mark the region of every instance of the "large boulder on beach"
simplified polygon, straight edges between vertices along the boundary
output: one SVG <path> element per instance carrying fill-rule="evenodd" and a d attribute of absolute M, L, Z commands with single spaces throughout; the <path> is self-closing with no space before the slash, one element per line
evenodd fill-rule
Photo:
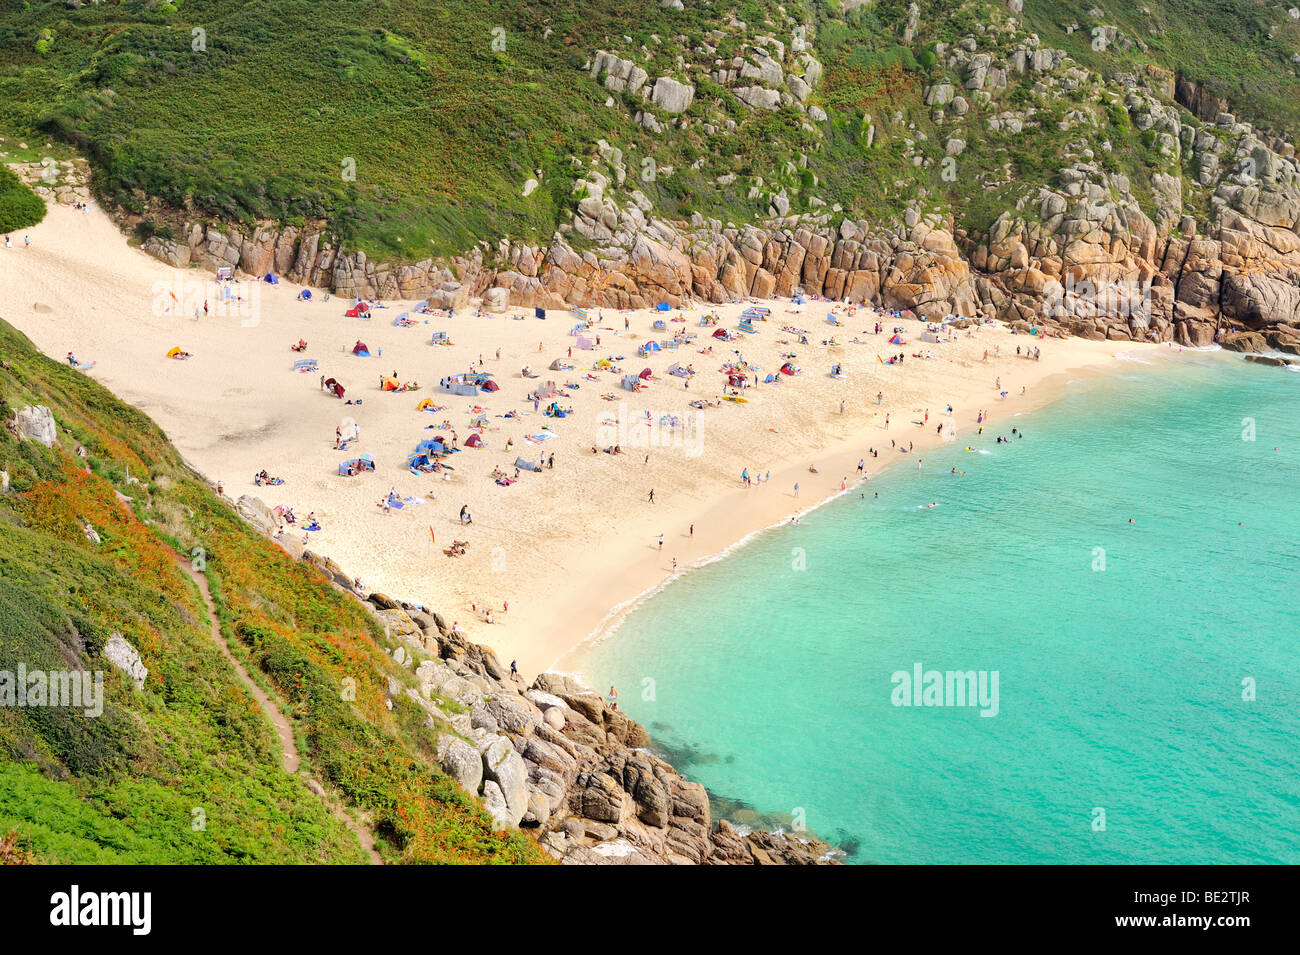
<path fill-rule="evenodd" d="M 236 512 L 260 532 L 269 536 L 275 532 L 277 525 L 277 520 L 275 515 L 272 511 L 260 498 L 249 495 L 241 495 L 236 504 Z"/>

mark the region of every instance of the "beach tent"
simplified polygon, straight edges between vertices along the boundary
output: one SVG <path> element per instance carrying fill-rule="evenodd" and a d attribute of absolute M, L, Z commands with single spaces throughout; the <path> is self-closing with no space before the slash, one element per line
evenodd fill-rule
<path fill-rule="evenodd" d="M 620 383 L 622 388 L 632 391 L 638 391 L 642 387 L 640 379 L 634 375 L 623 375 Z"/>
<path fill-rule="evenodd" d="M 549 370 L 571 370 L 572 366 L 568 364 L 558 357 L 549 366 Z"/>
<path fill-rule="evenodd" d="M 937 335 L 930 332 L 925 332 L 920 335 L 922 341 L 928 343 L 939 343 L 940 340 Z"/>
<path fill-rule="evenodd" d="M 179 355 L 183 354 L 183 350 L 178 346 L 174 346 L 166 353 L 166 357 L 173 358 L 177 357 Z"/>
<path fill-rule="evenodd" d="M 521 457 L 518 457 L 514 465 L 521 470 L 536 472 L 541 472 L 542 468 L 540 462 L 536 463 L 527 461 Z"/>
<path fill-rule="evenodd" d="M 833 325 L 839 326 L 841 323 L 838 317 L 832 313 L 828 313 L 827 318 L 828 322 Z"/>
<path fill-rule="evenodd" d="M 666 331 L 666 323 L 661 320 L 658 320 L 653 323 L 653 331 Z"/>
<path fill-rule="evenodd" d="M 594 350 L 594 343 L 593 339 L 584 335 L 578 335 L 575 342 L 576 346 L 580 349 L 589 350 Z"/>
<path fill-rule="evenodd" d="M 413 473 L 417 473 L 421 470 L 431 469 L 432 465 L 431 461 L 427 454 L 418 452 L 408 455 L 407 462 L 407 466 Z"/>
<path fill-rule="evenodd" d="M 655 311 L 665 312 L 670 311 L 672 306 L 668 302 L 658 303 L 655 307 Z"/>
<path fill-rule="evenodd" d="M 485 428 L 489 426 L 489 418 L 487 414 L 482 412 L 471 416 L 469 424 L 471 428 Z"/>
<path fill-rule="evenodd" d="M 294 361 L 294 370 L 303 373 L 313 372 L 318 370 L 318 362 L 314 359 Z"/>
<path fill-rule="evenodd" d="M 800 373 L 799 367 L 787 362 L 780 367 L 780 372 L 788 376 L 792 376 Z"/>
<path fill-rule="evenodd" d="M 577 336 L 587 328 L 587 323 L 581 323 L 573 326 L 570 331 L 570 336 Z"/>
<path fill-rule="evenodd" d="M 747 319 L 740 322 L 739 326 L 739 330 L 746 333 L 755 334 L 757 333 L 751 321 Z"/>
<path fill-rule="evenodd" d="M 383 390 L 387 392 L 398 391 L 402 390 L 400 381 L 394 377 L 385 377 L 383 380 Z"/>
<path fill-rule="evenodd" d="M 273 285 L 278 285 L 279 281 L 277 277 L 274 273 L 267 273 L 264 277 L 264 282 Z"/>
<path fill-rule="evenodd" d="M 432 398 L 425 398 L 417 406 L 417 411 L 421 411 L 421 412 L 434 410 L 437 407 Z"/>
<path fill-rule="evenodd" d="M 639 378 L 643 380 L 648 380 L 652 378 L 652 370 L 647 367 L 640 373 Z"/>
<path fill-rule="evenodd" d="M 445 438 L 440 435 L 430 439 L 423 440 L 416 446 L 416 453 L 420 453 L 428 455 L 436 454 L 440 455 L 448 453 L 448 449 Z"/>
<path fill-rule="evenodd" d="M 667 367 L 667 374 L 672 375 L 680 375 L 684 376 L 687 374 L 680 364 L 681 363 L 674 362 Z"/>
<path fill-rule="evenodd" d="M 535 307 L 534 312 L 535 318 L 545 320 L 546 318 L 546 309 L 539 307 Z"/>
<path fill-rule="evenodd" d="M 445 331 L 436 331 L 432 333 L 431 344 L 440 345 L 449 345 L 448 333 Z"/>
<path fill-rule="evenodd" d="M 345 388 L 336 379 L 331 377 L 326 379 L 324 383 L 325 387 L 336 397 L 343 398 L 345 393 Z"/>
<path fill-rule="evenodd" d="M 338 474 L 347 474 L 350 466 L 357 473 L 375 470 L 375 464 L 371 454 L 364 454 L 357 458 L 347 460 L 340 463 L 338 469 Z"/>
<path fill-rule="evenodd" d="M 639 352 L 643 355 L 653 352 L 657 352 L 662 350 L 658 342 L 652 341 L 648 341 L 640 347 Z"/>
<path fill-rule="evenodd" d="M 495 392 L 499 390 L 499 386 L 492 380 L 484 380 L 481 386 L 483 391 L 488 392 Z"/>
<path fill-rule="evenodd" d="M 312 300 L 312 294 L 310 289 L 302 289 L 298 296 L 298 300 L 303 301 L 308 301 Z"/>
<path fill-rule="evenodd" d="M 589 317 L 587 312 L 585 309 L 578 307 L 573 307 L 569 310 L 571 314 L 585 324 L 589 322 Z"/>
<path fill-rule="evenodd" d="M 805 299 L 803 295 L 799 294 L 794 297 L 793 303 L 797 305 L 801 305 L 805 303 Z"/>
<path fill-rule="evenodd" d="M 362 342 L 359 339 L 355 344 L 352 350 L 352 354 L 358 357 L 369 357 L 370 353 L 368 347 Z"/>
<path fill-rule="evenodd" d="M 889 344 L 898 345 L 902 345 L 906 343 L 902 340 L 900 335 L 896 334 L 889 339 Z"/>
<path fill-rule="evenodd" d="M 770 309 L 763 307 L 751 307 L 744 310 L 741 315 L 741 319 L 752 320 L 757 320 L 766 321 L 770 313 Z"/>
<path fill-rule="evenodd" d="M 733 336 L 724 328 L 717 328 L 714 332 L 712 337 L 726 341 L 730 341 L 734 340 Z"/>
<path fill-rule="evenodd" d="M 466 447 L 478 448 L 483 446 L 483 439 L 479 434 L 476 433 L 469 435 L 465 442 Z"/>

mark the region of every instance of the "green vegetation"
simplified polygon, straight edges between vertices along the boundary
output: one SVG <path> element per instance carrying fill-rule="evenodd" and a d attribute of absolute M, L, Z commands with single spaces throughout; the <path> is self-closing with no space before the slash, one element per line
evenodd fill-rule
<path fill-rule="evenodd" d="M 45 213 L 45 204 L 32 190 L 22 183 L 14 173 L 6 168 L 0 166 L 0 234 L 5 234 L 32 226 L 43 220 Z"/>
<path fill-rule="evenodd" d="M 0 320 L 0 417 L 31 403 L 50 406 L 60 427 L 60 444 L 50 449 L 0 428 L 0 468 L 11 476 L 0 506 L 0 669 L 104 671 L 104 706 L 98 717 L 70 707 L 0 707 L 0 835 L 12 834 L 2 851 L 43 861 L 135 863 L 364 863 L 357 839 L 300 777 L 286 774 L 271 724 L 211 640 L 204 603 L 176 554 L 201 557 L 225 636 L 293 722 L 305 770 L 369 822 L 383 856 L 394 862 L 538 863 L 547 859 L 527 836 L 496 832 L 488 815 L 430 760 L 438 731 L 427 729 L 414 703 L 400 696 L 390 712 L 385 703 L 389 676 L 410 685 L 414 678 L 385 654 L 382 633 L 356 601 L 340 595 L 318 571 L 294 560 L 251 530 L 187 471 L 156 425 L 82 374 L 41 357 L 25 338 Z M 139 653 L 149 672 L 142 691 L 104 658 L 103 649 L 112 634 L 121 634 Z"/>
<path fill-rule="evenodd" d="M 1107 85 L 1104 102 L 1092 88 L 1040 97 L 1032 74 L 1009 76 L 1009 86 L 979 102 L 948 69 L 946 48 L 974 36 L 981 51 L 1005 57 L 1019 39 L 1002 29 L 1011 16 L 1002 0 L 921 0 L 918 27 L 907 36 L 909 0 L 882 0 L 850 9 L 834 0 L 693 0 L 681 10 L 623 0 L 501 0 L 490 5 L 464 0 L 268 0 L 253 7 L 235 0 L 121 0 L 69 10 L 61 0 L 31 0 L 0 12 L 0 132 L 8 139 L 49 140 L 75 148 L 93 160 L 100 197 L 146 219 L 160 232 L 181 215 L 244 222 L 327 223 L 330 238 L 384 260 L 411 260 L 456 252 L 504 237 L 546 243 L 576 207 L 573 185 L 602 139 L 621 150 L 628 180 L 620 198 L 639 188 L 662 217 L 683 219 L 696 212 L 739 224 L 765 214 L 773 195 L 785 190 L 795 211 L 811 210 L 814 198 L 855 215 L 893 218 L 910 202 L 960 217 L 1010 181 L 1050 185 L 1062 162 L 1059 149 L 1083 141 L 1099 163 L 1128 175 L 1142 198 L 1152 169 L 1170 163 L 1133 131 L 1123 100 L 1125 78 L 1196 81 L 1260 127 L 1288 137 L 1300 130 L 1300 74 L 1290 57 L 1300 48 L 1300 26 L 1283 5 L 1259 0 L 1153 0 L 1141 6 L 1109 5 L 1097 20 L 1092 0 L 1026 0 L 1018 38 L 1036 32 L 1043 48 L 1060 48 Z M 751 110 L 707 73 L 769 36 L 793 50 L 800 29 L 824 69 L 809 102 L 829 114 L 821 123 L 791 104 L 775 111 Z M 665 129 L 652 133 L 634 120 L 648 105 L 639 94 L 612 93 L 581 69 L 599 49 L 631 58 L 654 78 L 667 74 L 695 83 L 696 95 L 681 124 L 652 109 Z M 946 78 L 969 100 L 969 114 L 937 122 L 923 100 L 925 87 Z M 1007 109 L 1048 113 L 1024 125 L 1032 147 L 988 126 L 988 118 Z M 944 142 L 952 136 L 967 143 L 956 180 L 943 177 Z M 1070 123 L 1046 136 L 1065 119 L 1063 106 L 1104 113 L 1102 125 Z M 1095 28 L 1117 26 L 1121 41 L 1097 44 Z M 529 177 L 541 183 L 527 198 L 521 192 Z"/>

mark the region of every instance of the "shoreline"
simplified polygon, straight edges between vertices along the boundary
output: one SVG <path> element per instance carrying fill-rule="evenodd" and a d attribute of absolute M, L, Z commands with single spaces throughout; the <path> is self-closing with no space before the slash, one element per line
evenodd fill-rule
<path fill-rule="evenodd" d="M 832 327 L 824 315 L 835 303 L 770 300 L 771 319 L 726 344 L 697 323 L 702 312 L 716 312 L 720 328 L 733 329 L 747 301 L 664 312 L 592 310 L 598 349 L 578 351 L 568 311 L 551 310 L 545 322 L 518 308 L 484 315 L 418 316 L 420 328 L 396 328 L 389 321 L 410 304 L 391 302 L 369 322 L 343 316 L 348 300 L 297 301 L 298 285 L 257 286 L 261 309 L 251 324 L 229 314 L 191 318 L 189 302 L 170 304 L 158 291 L 212 281 L 212 272 L 175 269 L 130 246 L 104 213 L 51 206 L 45 222 L 31 230 L 32 248 L 8 250 L 0 282 L 9 320 L 57 361 L 68 351 L 97 364 L 89 374 L 156 420 L 191 466 L 223 486 L 231 502 L 246 494 L 317 515 L 324 529 L 303 545 L 362 578 L 368 591 L 389 593 L 438 612 L 527 673 L 558 666 L 671 577 L 673 557 L 686 568 L 725 553 L 750 536 L 836 496 L 870 446 L 881 452 L 866 468 L 872 477 L 936 446 L 935 425 L 951 403 L 958 441 L 964 441 L 982 407 L 994 423 L 1050 401 L 1063 377 L 1114 366 L 1116 353 L 1158 349 L 1156 344 L 1015 336 L 1001 324 L 943 333 L 943 342 L 920 341 L 924 322 L 859 310 Z M 450 456 L 455 474 L 414 476 L 402 465 L 417 439 L 446 418 L 465 441 L 471 405 L 487 407 L 486 448 Z M 743 391 L 749 402 L 693 411 L 688 402 L 721 394 L 719 365 L 741 349 L 745 360 L 771 374 L 793 353 L 804 374 Z M 340 416 L 355 416 L 365 435 L 350 453 L 373 453 L 379 473 L 351 479 L 336 474 L 342 454 L 331 447 Z M 290 342 L 307 338 L 322 375 L 337 376 L 363 404 L 351 407 L 320 392 L 316 375 L 293 375 Z M 496 375 L 501 391 L 469 398 L 440 394 L 438 379 L 477 362 Z M 523 393 L 552 377 L 563 389 L 571 420 L 543 419 Z M 653 370 L 649 390 L 621 391 L 618 377 L 589 365 L 606 354 L 624 354 L 623 371 Z M 557 465 L 500 488 L 487 469 L 511 470 L 517 458 L 553 454 Z M 391 370 L 433 385 L 416 394 L 384 394 L 374 383 Z M 425 505 L 387 513 L 375 505 L 391 485 L 423 499 Z M 639 356 L 638 346 L 678 331 L 697 337 L 690 346 Z M 776 486 L 739 487 L 741 467 L 769 472 Z M 674 359 L 698 369 L 691 388 L 664 371 Z M 283 487 L 255 487 L 249 476 L 264 468 L 286 479 Z M 449 560 L 439 552 L 455 538 L 470 540 L 468 556 Z M 358 337 L 383 357 L 365 359 L 347 353 Z M 1014 356 L 1016 345 L 1042 346 L 1041 362 Z M 591 452 L 621 437 L 627 451 L 620 457 Z M 430 331 L 448 330 L 453 347 L 430 347 Z M 555 439 L 532 445 L 524 438 L 548 424 Z M 434 417 L 415 410 L 424 397 L 446 406 Z M 888 450 L 889 437 L 916 443 L 911 455 Z M 889 327 L 902 326 L 907 348 L 888 345 Z M 195 355 L 188 361 L 169 361 L 164 354 L 175 345 Z M 908 352 L 902 366 L 879 364 L 879 355 Z M 477 609 L 510 606 L 489 625 Z M 468 504 L 475 523 L 459 525 L 457 510 Z M 530 383 L 518 370 L 533 363 L 541 377 Z M 684 427 L 670 434 L 661 421 L 680 416 Z M 574 370 L 549 371 L 552 359 L 571 363 Z M 804 328 L 806 344 L 781 327 Z M 689 429 L 698 448 L 681 447 Z M 655 330 L 653 321 L 687 319 Z M 996 378 L 1010 394 L 997 401 Z M 913 426 L 929 409 L 929 427 Z"/>
<path fill-rule="evenodd" d="M 680 570 L 652 579 L 642 562 L 631 565 L 640 572 L 634 582 L 626 580 L 625 571 L 611 569 L 607 588 L 620 594 L 618 600 L 590 600 L 573 609 L 580 621 L 595 620 L 579 642 L 561 653 L 545 670 L 571 675 L 585 681 L 588 675 L 575 665 L 588 648 L 614 637 L 621 625 L 640 605 L 692 570 L 723 560 L 761 535 L 789 525 L 789 517 L 801 518 L 866 485 L 882 474 L 922 457 L 925 452 L 958 441 L 942 439 L 927 429 L 911 429 L 914 451 L 868 460 L 863 480 L 856 477 L 856 464 L 868 443 L 888 434 L 877 424 L 870 424 L 819 453 L 819 475 L 810 475 L 805 465 L 787 464 L 771 476 L 777 487 L 791 488 L 798 480 L 802 496 L 808 478 L 828 479 L 830 474 L 849 474 L 848 488 L 832 487 L 807 501 L 793 498 L 792 492 L 777 491 L 780 506 L 768 500 L 755 518 L 721 521 L 731 537 L 722 547 L 680 565 Z M 1105 358 L 1059 369 L 1040 380 L 1015 406 L 994 400 L 984 423 L 985 428 L 1046 408 L 1060 399 L 1071 381 L 1109 377 L 1118 372 L 1119 354 L 1135 349 L 1150 353 L 1161 346 L 1136 343 L 1116 343 L 1126 345 Z M 745 512 L 733 506 L 747 494 L 768 493 L 764 490 L 732 488 L 720 494 L 689 519 L 698 525 L 711 516 L 724 518 Z M 634 593 L 628 592 L 639 583 L 645 584 Z M 828 461 L 833 466 L 822 469 L 821 464 Z"/>

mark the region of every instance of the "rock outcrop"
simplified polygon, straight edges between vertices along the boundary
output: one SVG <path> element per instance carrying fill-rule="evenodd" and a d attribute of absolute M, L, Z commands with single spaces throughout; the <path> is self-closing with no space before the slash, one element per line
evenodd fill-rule
<path fill-rule="evenodd" d="M 33 440 L 47 447 L 52 447 L 57 441 L 57 425 L 50 409 L 42 404 L 35 406 L 27 406 L 17 411 L 14 421 L 14 427 L 21 438 Z"/>
<path fill-rule="evenodd" d="M 485 809 L 502 828 L 517 826 L 533 834 L 549 853 L 566 863 L 611 864 L 812 864 L 835 862 L 841 854 L 814 838 L 794 833 L 749 831 L 714 818 L 705 788 L 683 778 L 665 761 L 646 750 L 652 743 L 644 728 L 588 688 L 561 674 L 543 673 L 530 686 L 513 679 L 492 651 L 450 630 L 441 616 L 377 593 L 366 602 L 395 644 L 391 657 L 413 675 L 410 684 L 390 680 L 390 695 L 403 694 L 427 711 L 429 731 L 437 732 L 436 753 L 443 770 L 469 792 L 481 796 Z"/>

